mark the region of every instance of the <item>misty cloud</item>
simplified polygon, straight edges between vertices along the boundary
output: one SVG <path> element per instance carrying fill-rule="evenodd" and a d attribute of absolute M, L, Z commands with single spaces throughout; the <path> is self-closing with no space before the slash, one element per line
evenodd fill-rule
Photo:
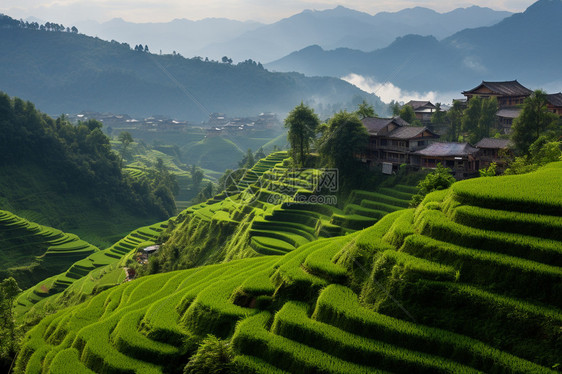
<path fill-rule="evenodd" d="M 393 100 L 400 102 L 407 102 L 411 100 L 427 100 L 434 103 L 438 102 L 446 104 L 451 103 L 453 99 L 461 96 L 460 92 L 440 92 L 434 91 L 420 92 L 403 90 L 399 87 L 390 82 L 380 83 L 369 77 L 362 76 L 357 74 L 350 74 L 340 79 L 348 82 L 365 91 L 379 96 L 384 103 L 389 103 Z"/>

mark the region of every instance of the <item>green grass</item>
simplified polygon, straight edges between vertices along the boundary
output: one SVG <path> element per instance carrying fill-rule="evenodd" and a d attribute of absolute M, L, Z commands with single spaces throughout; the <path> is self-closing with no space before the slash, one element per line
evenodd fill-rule
<path fill-rule="evenodd" d="M 453 210 L 451 219 L 457 223 L 476 228 L 485 230 L 493 227 L 495 231 L 499 231 L 536 236 L 546 239 L 562 241 L 562 217 L 556 216 L 515 212 L 482 208 L 474 206 L 459 206 Z"/>
<path fill-rule="evenodd" d="M 511 191 L 493 190 L 496 199 L 516 202 L 496 210 L 487 205 L 462 205 L 454 189 L 429 194 L 417 209 L 395 211 L 381 217 L 375 224 L 359 232 L 326 223 L 334 217 L 350 218 L 337 208 L 300 204 L 273 205 L 263 201 L 246 204 L 220 198 L 186 209 L 166 232 L 177 251 L 194 254 L 193 268 L 148 276 L 112 288 L 124 257 L 96 268 L 94 262 L 104 262 L 98 253 L 73 265 L 71 274 L 88 274 L 76 280 L 64 274 L 45 280 L 44 287 L 22 295 L 22 308 L 39 307 L 51 299 L 43 294 L 66 287 L 57 301 L 88 294 L 85 301 L 46 317 L 27 333 L 16 366 L 16 373 L 49 372 L 68 356 L 68 365 L 96 372 L 180 372 L 203 338 L 214 333 L 234 349 L 234 365 L 245 372 L 265 373 L 478 372 L 501 373 L 549 373 L 560 364 L 562 283 L 556 229 L 543 233 L 516 228 L 526 224 L 538 228 L 556 227 L 556 215 L 543 213 L 541 205 L 533 211 L 523 211 Z M 398 188 L 391 191 L 355 192 L 347 211 L 373 203 L 392 211 L 400 206 L 389 204 L 412 192 L 412 188 Z M 143 228 L 102 252 L 125 257 L 160 230 Z M 270 160 L 261 164 L 259 172 L 295 177 L 277 167 L 267 168 Z M 323 227 L 348 234 L 332 238 L 322 238 Z M 540 175 L 535 181 L 529 175 L 523 178 L 531 190 L 544 181 Z M 261 257 L 255 250 L 247 251 L 250 242 L 263 248 Z M 504 177 L 497 177 L 486 183 L 501 185 Z M 463 182 L 469 190 L 482 181 Z M 549 194 L 558 194 L 557 188 L 550 188 Z M 225 263 L 204 265 L 216 261 Z"/>
<path fill-rule="evenodd" d="M 559 189 L 562 184 L 562 167 L 542 168 L 535 172 L 523 175 L 505 176 L 498 178 L 482 178 L 456 183 L 452 186 L 452 190 L 457 200 L 464 204 L 487 208 L 533 213 L 538 212 L 551 215 L 562 216 L 562 194 Z"/>
<path fill-rule="evenodd" d="M 432 210 L 424 210 L 417 218 L 415 225 L 416 229 L 422 234 L 436 239 L 458 245 L 511 255 L 534 261 L 557 266 L 562 266 L 562 247 L 559 241 L 544 239 L 532 236 L 515 233 L 507 233 L 495 231 L 485 230 L 465 226 L 451 221 L 440 211 L 431 209 Z"/>
<path fill-rule="evenodd" d="M 519 373 L 540 373 L 547 372 L 546 369 L 493 348 L 473 339 L 446 331 L 394 318 L 368 310 L 360 305 L 357 296 L 348 288 L 336 285 L 331 285 L 323 291 L 318 299 L 316 308 L 313 314 L 313 318 L 357 335 L 377 339 L 399 346 L 429 353 L 436 353 L 445 357 L 449 357 L 457 361 L 484 371 L 503 371 Z"/>
<path fill-rule="evenodd" d="M 476 370 L 439 357 L 398 347 L 393 345 L 353 334 L 324 323 L 308 318 L 307 305 L 291 302 L 287 302 L 275 316 L 271 331 L 276 334 L 324 352 L 343 360 L 357 364 L 369 366 L 376 362 L 377 368 L 394 372 L 441 373 L 461 372 L 466 373 L 479 372 Z"/>

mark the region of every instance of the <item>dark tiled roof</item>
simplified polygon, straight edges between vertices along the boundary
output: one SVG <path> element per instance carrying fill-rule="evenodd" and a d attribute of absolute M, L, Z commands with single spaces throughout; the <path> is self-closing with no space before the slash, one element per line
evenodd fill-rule
<path fill-rule="evenodd" d="M 558 93 L 554 94 L 548 94 L 547 96 L 547 100 L 551 105 L 559 107 L 562 107 L 562 93 Z"/>
<path fill-rule="evenodd" d="M 423 156 L 444 157 L 465 156 L 476 153 L 478 149 L 473 147 L 467 143 L 459 143 L 449 142 L 447 143 L 434 143 L 427 147 L 414 153 L 415 154 Z"/>
<path fill-rule="evenodd" d="M 426 127 L 404 126 L 397 128 L 385 136 L 389 138 L 402 139 L 408 139 L 413 138 L 417 136 L 425 131 L 428 131 L 437 137 L 439 136 L 434 133 Z"/>
<path fill-rule="evenodd" d="M 513 119 L 519 116 L 521 109 L 519 108 L 507 108 L 503 109 L 500 109 L 496 114 L 496 116 L 505 118 L 509 118 Z"/>
<path fill-rule="evenodd" d="M 471 93 L 479 88 L 483 86 L 488 88 L 494 93 L 501 95 L 508 96 L 523 96 L 530 95 L 533 91 L 529 89 L 520 84 L 517 80 L 512 81 L 494 82 L 481 81 L 483 82 L 473 89 L 468 91 L 464 91 L 463 94 Z"/>
<path fill-rule="evenodd" d="M 427 106 L 432 108 L 436 108 L 435 107 L 430 101 L 418 101 L 412 100 L 405 104 L 410 106 L 415 110 L 421 107 Z"/>
<path fill-rule="evenodd" d="M 484 138 L 478 142 L 475 146 L 475 147 L 479 148 L 483 148 L 502 149 L 507 148 L 511 143 L 509 139 Z"/>
<path fill-rule="evenodd" d="M 409 126 L 409 123 L 403 120 L 399 117 L 389 118 L 384 118 L 369 117 L 361 120 L 363 124 L 367 129 L 370 134 L 375 135 L 384 128 L 388 125 L 393 122 L 399 126 Z"/>

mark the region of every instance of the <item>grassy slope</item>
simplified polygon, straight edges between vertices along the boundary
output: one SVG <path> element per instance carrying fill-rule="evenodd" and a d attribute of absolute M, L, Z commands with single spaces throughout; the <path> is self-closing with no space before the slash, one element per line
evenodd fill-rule
<path fill-rule="evenodd" d="M 313 192 L 319 179 L 320 171 L 311 170 L 295 173 L 281 163 L 287 156 L 286 151 L 271 155 L 257 163 L 239 184 L 242 194 L 223 193 L 205 203 L 193 206 L 187 209 L 174 220 L 166 234 L 165 245 L 158 255 L 163 269 L 167 271 L 188 268 L 228 260 L 264 255 L 283 254 L 318 238 L 337 236 L 370 226 L 387 213 L 407 207 L 411 196 L 410 192 L 382 191 L 378 193 L 363 191 L 353 191 L 343 211 L 334 206 L 318 204 L 303 204 L 295 203 L 295 198 L 314 194 Z M 375 204 L 382 198 L 386 198 L 386 205 Z M 407 191 L 412 187 L 402 186 Z"/>
<path fill-rule="evenodd" d="M 118 204 L 106 207 L 94 204 L 90 196 L 85 196 L 79 193 L 61 193 L 61 185 L 59 180 L 47 170 L 31 165 L 24 167 L 3 167 L 0 171 L 0 208 L 10 211 L 22 217 L 37 223 L 57 228 L 67 232 L 76 234 L 85 240 L 99 247 L 107 247 L 135 228 L 154 222 L 153 218 L 140 216 L 137 214 L 129 213 Z"/>
<path fill-rule="evenodd" d="M 0 259 L 2 266 L 0 273 L 0 279 L 14 277 L 21 289 L 26 289 L 41 281 L 66 269 L 73 263 L 99 250 L 99 249 L 80 239 L 76 235 L 68 234 L 56 229 L 30 222 L 9 212 L 0 210 Z"/>
<path fill-rule="evenodd" d="M 554 264 L 562 258 L 561 243 L 554 238 L 540 238 L 511 232 L 512 225 L 499 223 L 479 232 L 457 221 L 455 211 L 463 206 L 455 191 L 462 189 L 464 196 L 477 196 L 479 180 L 460 182 L 451 189 L 428 195 L 420 207 L 391 213 L 369 228 L 343 237 L 322 239 L 302 246 L 283 256 L 269 256 L 150 276 L 104 292 L 86 303 L 49 316 L 30 332 L 16 366 L 16 372 L 34 372 L 55 368 L 64 357 L 75 357 L 67 363 L 72 370 L 117 371 L 132 370 L 149 374 L 181 369 L 199 341 L 208 333 L 231 340 L 236 353 L 235 365 L 248 372 L 294 372 L 363 373 L 381 370 L 396 372 L 470 372 L 547 373 L 552 366 L 559 365 L 562 321 L 562 269 Z M 530 197 L 523 191 L 492 189 L 493 201 L 503 201 L 500 217 L 510 216 L 514 221 L 531 219 L 510 207 L 525 206 Z M 519 177 L 524 186 L 532 190 L 545 182 L 558 186 L 562 183 L 562 168 L 550 165 L 545 171 Z M 559 190 L 546 188 L 549 198 L 541 201 L 549 208 L 558 207 L 562 200 Z M 560 225 L 561 217 L 536 212 L 538 225 Z M 505 181 L 504 176 L 485 180 L 492 187 Z M 489 211 L 476 210 L 473 214 L 487 218 Z M 511 245 L 499 244 L 517 237 Z M 514 252 L 501 253 L 512 247 Z"/>

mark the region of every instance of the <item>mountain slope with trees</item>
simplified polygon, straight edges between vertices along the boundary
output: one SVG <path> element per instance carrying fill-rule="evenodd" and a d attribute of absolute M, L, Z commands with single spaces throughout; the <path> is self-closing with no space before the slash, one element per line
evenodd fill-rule
<path fill-rule="evenodd" d="M 135 180 L 122 172 L 122 162 L 119 156 L 112 151 L 109 140 L 101 131 L 102 124 L 92 119 L 74 126 L 62 116 L 55 120 L 37 110 L 32 103 L 0 93 L 0 147 L 2 154 L 0 161 L 0 207 L 36 222 L 77 234 L 96 245 L 104 246 L 120 237 L 122 233 L 144 224 L 169 217 L 174 214 L 173 196 L 166 183 L 160 183 L 156 180 Z"/>
<path fill-rule="evenodd" d="M 232 116 L 247 116 L 263 112 L 286 113 L 297 103 L 309 97 L 316 104 L 345 104 L 351 102 L 354 96 L 366 98 L 375 103 L 380 103 L 377 98 L 341 80 L 332 78 L 307 78 L 300 74 L 272 73 L 266 70 L 259 64 L 250 60 L 234 65 L 230 63 L 207 62 L 197 58 L 186 59 L 179 55 L 159 55 L 131 49 L 129 45 L 106 41 L 70 32 L 52 32 L 9 26 L 13 20 L 4 16 L 0 21 L 0 52 L 0 88 L 9 94 L 33 101 L 40 109 L 48 113 L 74 113 L 87 110 L 128 114 L 147 117 L 154 114 L 162 114 L 192 121 L 206 120 L 211 112 L 227 113 Z"/>

